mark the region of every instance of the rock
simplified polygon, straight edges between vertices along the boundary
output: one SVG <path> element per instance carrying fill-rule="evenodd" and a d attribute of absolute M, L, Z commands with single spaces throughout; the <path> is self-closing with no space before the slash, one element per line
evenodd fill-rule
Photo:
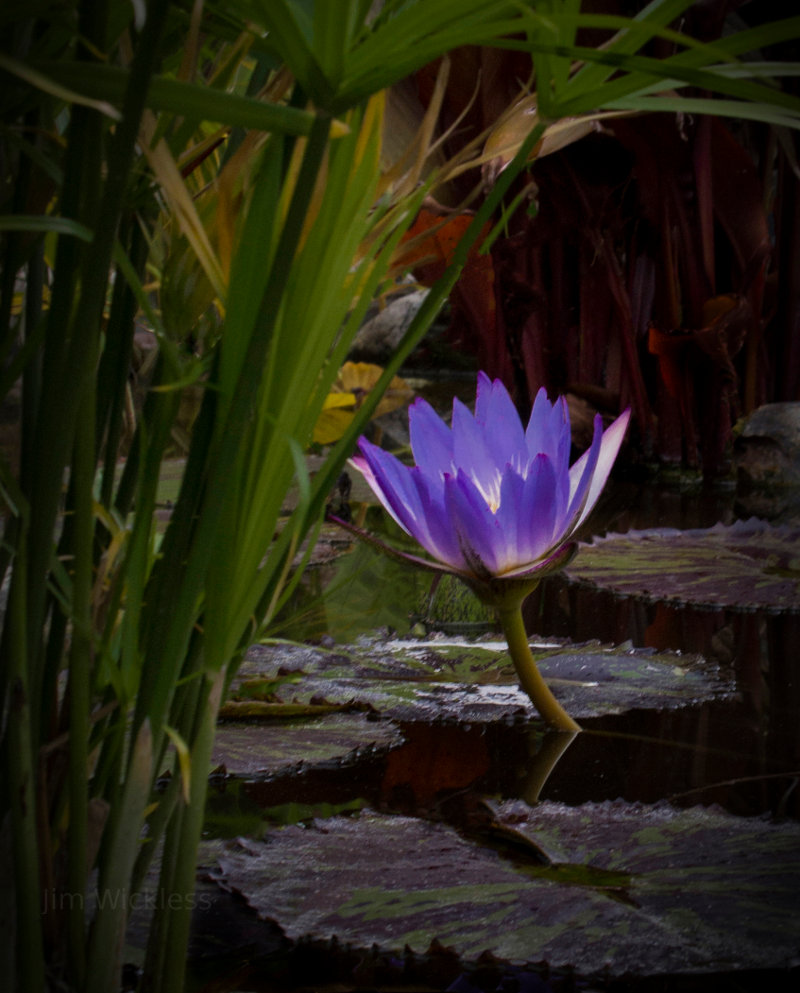
<path fill-rule="evenodd" d="M 381 310 L 362 325 L 352 345 L 349 357 L 354 360 L 385 364 L 395 352 L 401 340 L 427 295 L 428 289 L 413 290 L 394 298 Z"/>
<path fill-rule="evenodd" d="M 743 421 L 735 446 L 738 480 L 743 487 L 772 488 L 790 486 L 800 486 L 800 402 L 769 403 L 757 409 Z"/>
<path fill-rule="evenodd" d="M 738 496 L 743 513 L 781 522 L 800 521 L 800 402 L 785 402 L 768 404 L 757 409 L 740 423 L 740 430 L 734 446 L 736 464 Z"/>

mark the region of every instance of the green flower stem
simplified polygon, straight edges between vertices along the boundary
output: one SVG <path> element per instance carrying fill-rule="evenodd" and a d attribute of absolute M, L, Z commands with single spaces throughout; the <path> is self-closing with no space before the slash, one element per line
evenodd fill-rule
<path fill-rule="evenodd" d="M 580 727 L 566 712 L 558 702 L 541 676 L 531 652 L 522 616 L 521 601 L 516 604 L 498 607 L 499 620 L 508 644 L 510 654 L 522 687 L 546 722 L 553 727 L 565 731 L 579 731 Z"/>

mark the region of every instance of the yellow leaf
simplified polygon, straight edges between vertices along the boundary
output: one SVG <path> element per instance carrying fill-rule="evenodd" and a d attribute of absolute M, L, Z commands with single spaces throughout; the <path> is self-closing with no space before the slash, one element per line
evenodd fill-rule
<path fill-rule="evenodd" d="M 375 386 L 383 372 L 382 367 L 369 363 L 346 362 L 342 367 L 325 402 L 313 433 L 313 441 L 318 444 L 331 444 L 339 440 L 348 428 L 365 397 Z M 373 416 L 377 417 L 408 404 L 413 396 L 413 391 L 401 377 L 393 377 Z"/>
<path fill-rule="evenodd" d="M 161 138 L 153 148 L 151 143 L 156 133 L 156 117 L 148 110 L 142 117 L 142 147 L 182 232 L 188 240 L 218 299 L 220 307 L 224 307 L 227 288 L 225 276 L 220 262 L 213 249 L 192 197 L 166 142 Z"/>
<path fill-rule="evenodd" d="M 353 419 L 355 414 L 353 409 L 329 409 L 322 412 L 314 429 L 312 439 L 314 443 L 324 445 L 335 443 L 343 436 Z"/>
<path fill-rule="evenodd" d="M 328 410 L 335 408 L 350 407 L 356 408 L 356 395 L 350 392 L 331 392 L 326 398 L 324 402 L 323 409 Z"/>
<path fill-rule="evenodd" d="M 383 369 L 375 364 L 360 362 L 346 362 L 342 367 L 332 389 L 338 392 L 351 392 L 356 398 L 356 407 L 360 406 L 364 396 L 372 390 L 383 373 Z M 393 377 L 373 416 L 378 417 L 408 404 L 413 397 L 413 391 L 401 377 Z"/>

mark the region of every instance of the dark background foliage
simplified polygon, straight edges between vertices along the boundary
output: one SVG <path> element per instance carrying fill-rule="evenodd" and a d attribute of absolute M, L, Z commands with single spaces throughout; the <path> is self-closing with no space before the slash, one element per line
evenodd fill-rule
<path fill-rule="evenodd" d="M 607 120 L 590 135 L 534 162 L 526 179 L 536 187 L 527 212 L 521 209 L 487 256 L 468 266 L 452 297 L 451 340 L 491 375 L 501 377 L 512 389 L 523 414 L 542 384 L 552 393 L 571 393 L 577 410 L 613 413 L 630 404 L 634 412 L 633 440 L 636 457 L 646 463 L 680 465 L 712 479 L 729 473 L 732 430 L 738 418 L 764 403 L 800 399 L 800 190 L 797 135 L 765 124 L 666 112 Z M 468 108 L 449 143 L 451 153 L 495 121 L 532 74 L 524 54 L 473 48 L 454 52 L 446 108 L 452 122 Z M 777 14 L 772 5 L 711 0 L 694 6 L 681 30 L 701 40 L 712 40 L 729 29 L 753 26 Z M 795 41 L 763 53 L 773 58 L 797 62 L 799 49 Z M 429 98 L 434 74 L 426 69 L 416 77 L 423 104 Z M 593 7 L 606 13 L 632 13 L 628 5 L 600 0 Z M 603 38 L 587 31 L 582 42 L 595 45 Z M 467 191 L 456 186 L 455 201 Z"/>

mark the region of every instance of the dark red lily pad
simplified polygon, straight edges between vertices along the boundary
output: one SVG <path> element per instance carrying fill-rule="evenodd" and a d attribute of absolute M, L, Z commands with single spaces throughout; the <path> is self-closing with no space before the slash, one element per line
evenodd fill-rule
<path fill-rule="evenodd" d="M 711 609 L 758 610 L 770 613 L 800 613 L 800 527 L 772 526 L 755 518 L 728 526 L 720 524 L 708 529 L 655 529 L 608 535 L 581 546 L 578 555 L 565 574 L 570 581 L 594 585 L 621 595 L 653 602 L 665 602 Z"/>
<path fill-rule="evenodd" d="M 219 859 L 221 884 L 240 892 L 260 916 L 277 922 L 289 938 L 335 939 L 366 949 L 423 951 L 436 939 L 466 962 L 474 962 L 485 951 L 511 963 L 542 961 L 588 974 L 604 970 L 612 976 L 791 966 L 800 946 L 800 825 L 734 817 L 713 809 L 676 810 L 666 805 L 648 806 L 618 801 L 571 807 L 547 802 L 532 808 L 518 800 L 496 806 L 495 822 L 531 841 L 531 848 L 512 859 L 488 847 L 472 844 L 449 827 L 405 817 L 370 813 L 277 830 L 264 842 L 239 839 Z M 548 865 L 532 854 L 534 848 L 550 854 Z"/>

